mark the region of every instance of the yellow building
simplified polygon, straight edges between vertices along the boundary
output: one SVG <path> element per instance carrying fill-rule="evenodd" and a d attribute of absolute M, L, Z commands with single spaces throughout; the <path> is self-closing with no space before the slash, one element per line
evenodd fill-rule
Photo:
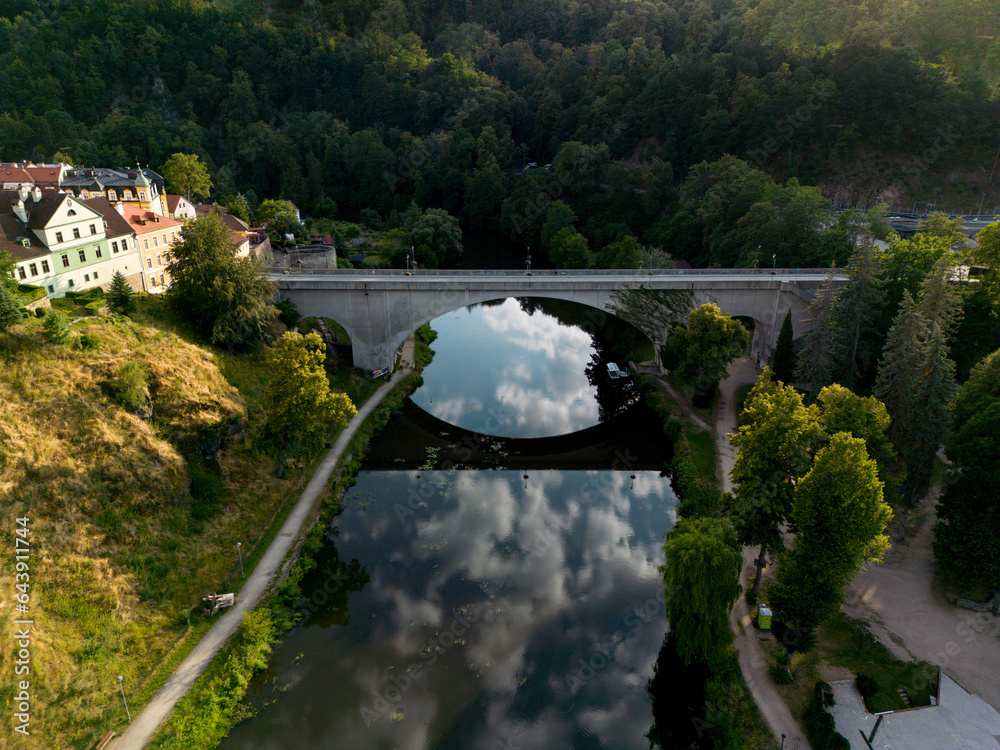
<path fill-rule="evenodd" d="M 141 211 L 147 211 L 169 218 L 163 178 L 158 174 L 147 168 L 137 167 L 133 169 L 77 168 L 66 171 L 61 183 L 61 189 L 84 201 L 94 197 L 103 197 L 114 204 L 123 203 Z"/>

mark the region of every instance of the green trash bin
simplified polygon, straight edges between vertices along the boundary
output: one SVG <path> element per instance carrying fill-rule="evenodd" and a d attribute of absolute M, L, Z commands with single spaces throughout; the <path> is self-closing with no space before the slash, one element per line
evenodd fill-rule
<path fill-rule="evenodd" d="M 758 604 L 757 611 L 757 619 L 758 625 L 761 630 L 770 630 L 771 628 L 772 613 L 770 609 L 763 604 Z"/>

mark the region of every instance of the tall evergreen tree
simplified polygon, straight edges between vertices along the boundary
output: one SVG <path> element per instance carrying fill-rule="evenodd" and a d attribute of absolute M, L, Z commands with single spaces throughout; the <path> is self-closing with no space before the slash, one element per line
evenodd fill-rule
<path fill-rule="evenodd" d="M 841 346 L 834 374 L 836 380 L 849 387 L 858 383 L 869 371 L 876 352 L 873 333 L 884 301 L 884 264 L 880 252 L 875 248 L 873 237 L 869 234 L 863 237 L 844 271 L 850 279 L 839 296 L 834 309 L 833 319 Z"/>
<path fill-rule="evenodd" d="M 954 362 L 950 359 L 946 333 L 937 323 L 931 327 L 927 342 L 924 347 L 913 400 L 913 422 L 911 435 L 905 439 L 905 446 L 901 452 L 907 465 L 907 478 L 903 489 L 905 498 L 912 503 L 928 486 L 934 457 L 950 426 L 950 406 L 957 390 Z"/>
<path fill-rule="evenodd" d="M 960 287 L 952 278 L 955 262 L 953 256 L 949 254 L 938 259 L 921 284 L 919 299 L 916 310 L 926 321 L 929 328 L 936 324 L 940 326 L 946 338 L 953 334 L 961 321 L 962 313 L 962 298 Z"/>
<path fill-rule="evenodd" d="M 892 420 L 889 430 L 890 439 L 900 447 L 905 436 L 913 431 L 914 409 L 913 397 L 918 385 L 917 380 L 927 333 L 926 321 L 917 311 L 909 292 L 905 290 L 900 309 L 889 332 L 879 367 L 873 394 L 884 403 Z"/>
<path fill-rule="evenodd" d="M 107 293 L 108 306 L 112 312 L 124 315 L 129 315 L 136 310 L 136 303 L 131 289 L 121 271 L 116 271 L 113 276 L 111 285 Z"/>
<path fill-rule="evenodd" d="M 776 379 L 783 383 L 791 383 L 794 376 L 796 363 L 793 340 L 793 328 L 790 308 L 781 327 L 772 360 L 772 368 Z"/>
<path fill-rule="evenodd" d="M 835 325 L 835 311 L 840 291 L 836 285 L 835 268 L 831 268 L 823 284 L 809 307 L 811 322 L 803 338 L 803 345 L 799 354 L 797 376 L 799 381 L 812 385 L 813 391 L 817 392 L 823 387 L 832 383 L 835 364 L 840 346 Z"/>

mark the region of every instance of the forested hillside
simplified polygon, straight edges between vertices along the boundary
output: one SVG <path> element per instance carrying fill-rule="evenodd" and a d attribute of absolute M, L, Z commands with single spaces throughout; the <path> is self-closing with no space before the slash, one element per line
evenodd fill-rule
<path fill-rule="evenodd" d="M 792 176 L 840 203 L 931 201 L 956 208 L 993 207 L 1000 70 L 1000 6 L 988 0 L 841 2 L 837 0 L 649 0 L 321 1 L 273 0 L 11 0 L 0 12 L 0 159 L 49 159 L 62 149 L 78 164 L 126 165 L 138 161 L 157 169 L 174 152 L 199 154 L 210 166 L 217 198 L 241 192 L 262 198 L 281 194 L 317 216 L 351 216 L 372 208 L 384 219 L 411 204 L 446 208 L 470 228 L 498 229 L 525 244 L 537 239 L 549 201 L 561 197 L 589 222 L 580 229 L 595 249 L 628 233 L 645 243 L 666 245 L 685 229 L 672 221 L 671 205 L 692 166 L 730 153 L 782 183 Z M 702 257 L 690 248 L 694 262 L 729 260 Z M 531 162 L 554 167 L 521 172 Z"/>

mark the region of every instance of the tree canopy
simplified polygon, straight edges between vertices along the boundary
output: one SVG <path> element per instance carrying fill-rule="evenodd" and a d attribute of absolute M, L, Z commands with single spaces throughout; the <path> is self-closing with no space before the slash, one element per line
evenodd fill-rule
<path fill-rule="evenodd" d="M 190 200 L 193 193 L 207 199 L 212 187 L 212 182 L 205 164 L 194 154 L 174 153 L 166 161 L 160 170 L 170 190 L 183 194 L 186 199 Z"/>
<path fill-rule="evenodd" d="M 323 364 L 326 358 L 326 347 L 319 335 L 313 332 L 304 336 L 296 332 L 286 332 L 267 355 L 272 374 L 265 394 L 266 432 L 270 439 L 307 455 L 320 447 L 330 428 L 342 430 L 357 411 L 347 394 L 332 392 Z"/>
<path fill-rule="evenodd" d="M 246 344 L 263 329 L 278 313 L 273 303 L 276 287 L 266 276 L 262 262 L 253 258 L 238 258 L 228 229 L 216 213 L 186 224 L 182 231 L 182 240 L 172 247 L 169 268 L 172 281 L 166 298 L 177 314 L 187 320 L 209 341 L 232 349 Z"/>
<path fill-rule="evenodd" d="M 748 331 L 739 321 L 722 312 L 716 303 L 706 303 L 691 311 L 686 327 L 676 326 L 671 334 L 668 344 L 676 357 L 676 370 L 683 376 L 693 379 L 699 392 L 706 393 L 714 390 L 725 373 L 730 363 L 743 354 L 750 340 Z"/>

